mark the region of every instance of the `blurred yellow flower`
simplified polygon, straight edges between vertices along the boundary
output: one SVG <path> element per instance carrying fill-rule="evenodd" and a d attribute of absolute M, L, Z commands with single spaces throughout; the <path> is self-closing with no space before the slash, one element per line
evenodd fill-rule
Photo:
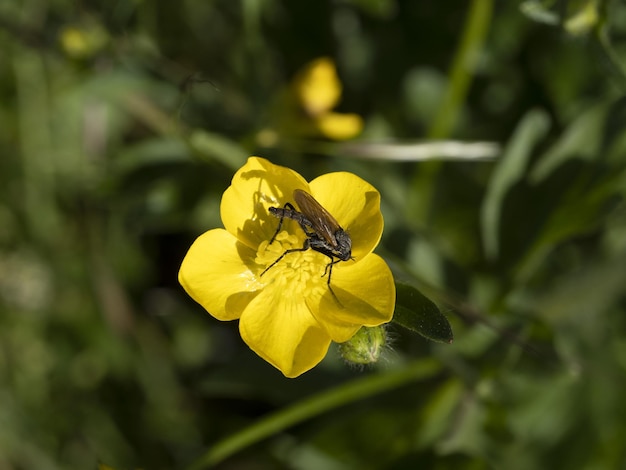
<path fill-rule="evenodd" d="M 294 84 L 295 90 L 300 103 L 307 113 L 312 116 L 317 116 L 327 112 L 338 104 L 342 91 L 342 85 L 337 75 L 336 69 L 333 61 L 328 58 L 319 58 L 306 65 L 300 72 L 296 78 Z"/>
<path fill-rule="evenodd" d="M 342 113 L 329 112 L 319 116 L 316 120 L 316 127 L 322 134 L 329 138 L 336 140 L 346 140 L 355 137 L 361 130 L 363 126 L 362 119 L 359 115 Z"/>
<path fill-rule="evenodd" d="M 293 170 L 273 164 L 262 158 L 253 157 L 234 175 L 231 186 L 223 194 L 220 210 L 225 229 L 212 229 L 200 236 L 192 245 L 182 263 L 179 274 L 179 281 L 189 295 L 218 320 L 239 320 L 239 328 L 242 338 L 254 352 L 277 368 L 287 377 L 295 377 L 312 368 L 323 359 L 332 340 L 339 343 L 347 341 L 363 326 L 377 326 L 391 321 L 395 303 L 395 287 L 391 271 L 382 258 L 372 253 L 382 236 L 383 220 L 380 210 L 380 195 L 375 188 L 354 174 L 343 172 L 325 174 L 309 182 Z M 332 214 L 352 239 L 352 260 L 333 265 L 332 286 L 336 299 L 329 290 L 324 272 L 330 258 L 312 249 L 290 253 L 263 275 L 264 270 L 289 248 L 302 248 L 306 236 L 295 221 L 286 218 L 274 243 L 268 244 L 278 225 L 278 219 L 269 214 L 269 207 L 283 207 L 286 202 L 294 203 L 292 195 L 296 188 L 309 193 Z"/>
<path fill-rule="evenodd" d="M 73 27 L 66 27 L 61 30 L 60 40 L 63 50 L 69 55 L 73 57 L 82 57 L 87 55 L 89 51 L 89 46 L 86 34 L 80 29 Z"/>
<path fill-rule="evenodd" d="M 81 27 L 73 26 L 66 26 L 61 29 L 59 35 L 59 40 L 62 50 L 70 57 L 76 59 L 83 59 L 91 57 L 100 51 L 107 43 L 109 39 L 107 32 L 101 26 L 94 22 L 87 21 L 85 25 Z"/>
<path fill-rule="evenodd" d="M 295 78 L 294 85 L 295 94 L 300 105 L 312 122 L 317 131 L 326 137 L 337 140 L 343 140 L 352 138 L 359 134 L 363 127 L 363 121 L 359 115 L 350 113 L 345 114 L 330 112 L 338 103 L 342 93 L 342 85 L 339 79 L 334 62 L 328 58 L 319 58 L 306 65 Z"/>

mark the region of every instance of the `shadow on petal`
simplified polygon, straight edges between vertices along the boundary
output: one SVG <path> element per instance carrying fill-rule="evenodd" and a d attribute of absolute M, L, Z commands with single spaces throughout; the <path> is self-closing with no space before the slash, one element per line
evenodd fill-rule
<path fill-rule="evenodd" d="M 285 167 L 273 164 L 265 159 L 257 157 L 250 157 L 247 163 L 234 176 L 231 185 L 224 193 L 220 206 L 220 214 L 226 230 L 247 246 L 256 250 L 261 241 L 270 239 L 276 227 L 275 220 L 269 213 L 269 207 L 281 207 L 287 202 L 293 202 L 293 191 L 297 188 L 308 190 L 308 185 L 305 179 L 294 171 Z"/>
<path fill-rule="evenodd" d="M 356 296 L 350 292 L 339 287 L 334 286 L 333 291 L 336 297 L 329 291 L 324 294 L 319 300 L 319 304 L 315 307 L 311 309 L 313 314 L 319 323 L 327 332 L 333 341 L 340 343 L 349 340 L 361 326 L 377 326 L 389 322 L 391 318 L 391 316 L 376 309 L 371 304 Z"/>

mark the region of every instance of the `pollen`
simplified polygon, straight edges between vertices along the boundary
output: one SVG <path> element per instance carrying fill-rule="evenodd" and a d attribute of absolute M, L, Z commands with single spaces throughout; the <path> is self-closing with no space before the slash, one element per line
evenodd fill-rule
<path fill-rule="evenodd" d="M 284 295 L 322 295 L 326 287 L 326 279 L 323 275 L 328 261 L 327 257 L 311 249 L 301 250 L 304 244 L 304 239 L 286 231 L 282 231 L 277 235 L 272 244 L 264 240 L 259 246 L 255 262 L 260 266 L 259 279 L 266 285 L 271 285 L 275 288 L 284 289 Z M 286 252 L 289 250 L 298 250 L 291 252 Z"/>

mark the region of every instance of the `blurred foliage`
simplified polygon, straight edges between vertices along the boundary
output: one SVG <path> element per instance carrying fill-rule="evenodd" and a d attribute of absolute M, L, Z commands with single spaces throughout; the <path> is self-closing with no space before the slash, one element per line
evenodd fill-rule
<path fill-rule="evenodd" d="M 625 468 L 626 404 L 622 395 L 626 380 L 626 41 L 626 6 L 617 0 L 489 1 L 336 0 L 332 1 L 227 0 L 170 2 L 27 0 L 0 4 L 0 418 L 0 468 L 5 469 L 155 469 L 186 468 L 209 449 L 260 419 L 323 393 L 408 370 L 417 357 L 436 363 L 431 372 L 326 407 L 334 412 L 310 412 L 273 429 L 269 439 L 244 446 L 217 466 L 227 469 L 470 468 Z M 254 153 L 290 167 L 310 178 L 329 171 L 349 170 L 369 180 L 382 192 L 386 227 L 381 251 L 399 276 L 417 285 L 445 311 L 454 328 L 454 344 L 437 344 L 392 325 L 393 344 L 381 364 L 361 371 L 345 368 L 334 349 L 317 369 L 290 381 L 249 351 L 238 337 L 236 322 L 218 323 L 187 297 L 176 282 L 178 266 L 194 237 L 220 224 L 219 201 L 235 170 Z M 333 58 L 344 88 L 337 112 L 359 113 L 365 125 L 358 142 L 401 142 L 435 137 L 500 143 L 504 149 L 493 162 L 458 161 L 390 162 L 382 152 L 378 160 L 347 158 L 337 143 L 300 135 L 272 134 L 282 120 L 280 103 L 301 68 L 319 57 Z"/>

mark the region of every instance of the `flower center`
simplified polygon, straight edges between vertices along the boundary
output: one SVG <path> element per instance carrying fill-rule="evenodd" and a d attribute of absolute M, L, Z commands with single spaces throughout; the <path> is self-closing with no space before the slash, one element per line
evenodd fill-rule
<path fill-rule="evenodd" d="M 271 285 L 276 289 L 282 290 L 283 295 L 294 296 L 294 295 L 310 297 L 323 295 L 327 288 L 327 277 L 323 275 L 327 265 L 331 261 L 328 257 L 311 249 L 302 250 L 304 241 L 297 236 L 281 230 L 270 246 L 269 241 L 263 241 L 259 246 L 255 261 L 266 271 L 261 271 L 262 275 L 261 280 L 265 285 Z"/>

